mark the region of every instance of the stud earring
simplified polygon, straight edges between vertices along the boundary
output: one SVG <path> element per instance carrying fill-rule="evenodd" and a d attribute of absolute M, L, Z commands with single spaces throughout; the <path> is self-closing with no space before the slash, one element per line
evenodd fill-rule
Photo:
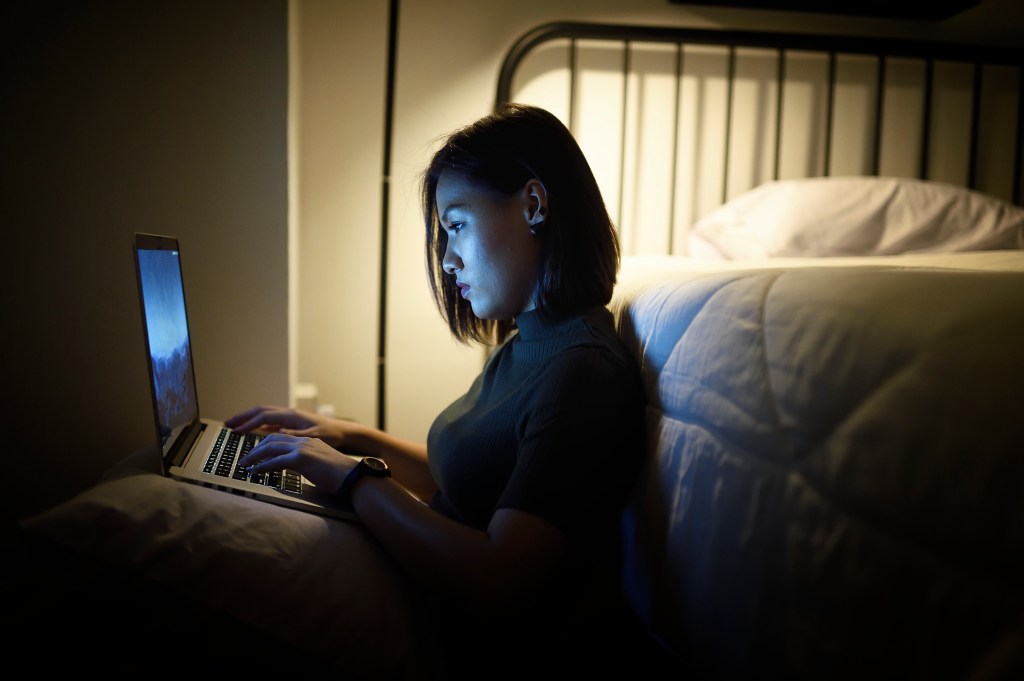
<path fill-rule="evenodd" d="M 529 228 L 532 235 L 537 235 L 544 222 L 544 217 L 546 213 L 546 208 L 543 206 L 538 206 L 533 216 L 529 222 L 530 227 Z"/>

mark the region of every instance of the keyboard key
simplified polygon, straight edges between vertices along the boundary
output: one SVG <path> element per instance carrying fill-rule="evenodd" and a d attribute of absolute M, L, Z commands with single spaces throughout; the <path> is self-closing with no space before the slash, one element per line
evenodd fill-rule
<path fill-rule="evenodd" d="M 302 488 L 302 476 L 290 470 L 255 473 L 250 474 L 236 462 L 262 440 L 262 436 L 251 434 L 239 435 L 224 427 L 220 433 L 204 467 L 205 472 L 242 481 L 248 481 L 290 493 L 301 494 Z"/>

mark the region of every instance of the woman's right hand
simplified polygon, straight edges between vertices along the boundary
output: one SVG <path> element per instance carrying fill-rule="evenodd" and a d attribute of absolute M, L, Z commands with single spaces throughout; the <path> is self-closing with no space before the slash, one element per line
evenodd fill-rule
<path fill-rule="evenodd" d="M 301 437 L 319 438 L 333 447 L 340 447 L 345 444 L 346 436 L 358 428 L 357 424 L 303 410 L 273 406 L 261 405 L 252 408 L 235 415 L 225 421 L 226 426 L 238 432 L 280 433 Z"/>
<path fill-rule="evenodd" d="M 381 430 L 354 421 L 329 417 L 303 410 L 263 405 L 246 410 L 226 420 L 224 425 L 238 432 L 278 433 L 303 438 L 319 439 L 329 446 L 346 454 L 385 458 L 393 472 L 393 477 L 421 500 L 427 500 L 437 489 L 427 463 L 427 449 L 424 443 L 394 437 Z M 322 450 L 314 450 L 303 444 L 291 452 L 305 461 L 325 460 Z"/>

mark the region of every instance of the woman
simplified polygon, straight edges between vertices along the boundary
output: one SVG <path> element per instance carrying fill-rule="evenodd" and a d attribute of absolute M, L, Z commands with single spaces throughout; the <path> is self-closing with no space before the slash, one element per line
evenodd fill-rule
<path fill-rule="evenodd" d="M 638 369 L 617 337 L 608 309 L 619 263 L 618 241 L 591 170 L 570 132 L 553 114 L 531 106 L 509 105 L 448 136 L 423 174 L 422 189 L 429 281 L 435 301 L 456 340 L 498 344 L 470 389 L 437 417 L 425 443 L 407 441 L 363 425 L 291 409 L 256 407 L 227 420 L 234 429 L 273 431 L 240 462 L 257 472 L 293 468 L 321 487 L 338 490 L 351 504 L 365 527 L 423 589 L 425 618 L 452 676 L 494 677 L 498 670 L 521 672 L 578 642 L 600 646 L 594 635 L 615 636 L 611 629 L 581 632 L 613 613 L 618 617 L 617 524 L 642 456 L 644 399 Z M 380 458 L 375 469 L 345 454 Z M 573 652 L 560 658 L 580 662 Z"/>

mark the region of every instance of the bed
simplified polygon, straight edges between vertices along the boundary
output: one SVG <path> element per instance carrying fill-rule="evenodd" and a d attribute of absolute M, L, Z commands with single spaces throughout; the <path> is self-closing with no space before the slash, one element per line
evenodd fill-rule
<path fill-rule="evenodd" d="M 1022 53 L 944 45 L 817 36 L 558 23 L 539 27 L 510 48 L 495 99 L 528 101 L 558 112 L 584 145 L 620 230 L 625 258 L 612 309 L 646 376 L 650 461 L 624 523 L 627 595 L 652 634 L 678 656 L 684 673 L 699 678 L 1003 678 L 1024 668 L 1024 533 L 1022 415 L 1024 411 L 1024 261 L 1021 202 Z"/>
<path fill-rule="evenodd" d="M 1024 52 L 817 36 L 561 23 L 537 27 L 511 46 L 499 73 L 496 100 L 542 104 L 569 123 L 591 161 L 623 240 L 624 264 L 611 306 L 621 334 L 642 368 L 648 393 L 648 462 L 622 523 L 626 597 L 669 666 L 665 678 L 859 678 L 868 676 L 995 679 L 1024 663 L 1024 430 L 1024 217 L 1021 170 Z M 153 453 L 142 450 L 115 467 L 99 485 L 22 525 L 33 559 L 21 565 L 25 579 L 48 584 L 16 609 L 28 641 L 62 639 L 76 660 L 117 643 L 111 669 L 152 669 L 152 651 L 179 647 L 182 622 L 198 627 L 196 658 L 207 666 L 250 655 L 352 678 L 419 678 L 425 663 L 408 586 L 390 560 L 361 528 L 162 478 L 149 468 Z M 122 615 L 98 626 L 96 613 L 113 609 Z"/>

